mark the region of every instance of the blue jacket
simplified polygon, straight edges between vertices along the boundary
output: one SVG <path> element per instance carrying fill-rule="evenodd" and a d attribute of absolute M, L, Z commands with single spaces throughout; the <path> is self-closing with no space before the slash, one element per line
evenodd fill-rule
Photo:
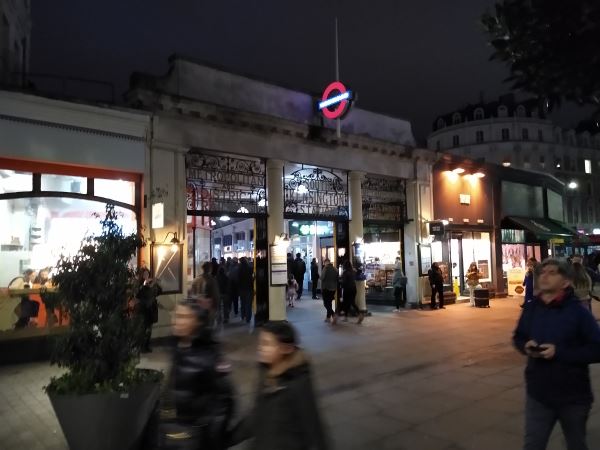
<path fill-rule="evenodd" d="M 532 271 L 527 271 L 523 282 L 523 286 L 525 286 L 525 300 L 532 300 L 534 297 L 534 276 Z"/>
<path fill-rule="evenodd" d="M 531 339 L 535 340 L 539 345 L 547 343 L 556 345 L 556 354 L 552 360 L 528 357 L 525 373 L 527 393 L 536 400 L 549 406 L 557 406 L 571 404 L 584 404 L 593 402 L 588 364 L 600 362 L 600 329 L 590 311 L 583 307 L 580 301 L 574 294 L 572 289 L 568 289 L 562 301 L 555 304 L 546 305 L 541 299 L 534 297 L 533 301 L 526 303 L 513 336 L 513 344 L 524 355 L 524 345 Z"/>

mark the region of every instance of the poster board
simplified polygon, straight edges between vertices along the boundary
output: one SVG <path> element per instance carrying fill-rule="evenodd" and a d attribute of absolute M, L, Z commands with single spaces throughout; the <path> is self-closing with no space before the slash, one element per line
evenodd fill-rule
<path fill-rule="evenodd" d="M 287 284 L 288 277 L 287 266 L 287 256 L 286 247 L 282 245 L 270 245 L 270 286 L 283 286 Z"/>
<path fill-rule="evenodd" d="M 522 285 L 526 273 L 525 269 L 520 267 L 510 268 L 507 272 L 508 292 L 509 295 L 516 295 L 520 296 L 524 295 L 524 288 Z"/>
<path fill-rule="evenodd" d="M 427 276 L 432 263 L 432 251 L 430 245 L 418 244 L 418 256 L 419 276 Z"/>
<path fill-rule="evenodd" d="M 163 294 L 183 293 L 183 244 L 151 244 L 151 270 L 152 276 L 159 284 L 162 289 Z"/>

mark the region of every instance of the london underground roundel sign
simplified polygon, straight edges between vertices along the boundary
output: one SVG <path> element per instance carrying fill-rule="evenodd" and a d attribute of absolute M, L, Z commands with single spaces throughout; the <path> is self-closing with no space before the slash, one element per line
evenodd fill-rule
<path fill-rule="evenodd" d="M 325 88 L 321 100 L 318 104 L 318 108 L 325 117 L 332 120 L 342 118 L 349 110 L 353 98 L 352 91 L 348 90 L 344 84 L 339 81 L 334 81 Z"/>

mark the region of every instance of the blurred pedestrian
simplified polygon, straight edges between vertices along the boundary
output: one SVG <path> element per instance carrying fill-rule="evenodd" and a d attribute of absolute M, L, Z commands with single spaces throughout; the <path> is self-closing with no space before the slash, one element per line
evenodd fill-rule
<path fill-rule="evenodd" d="M 574 276 L 573 267 L 566 262 L 548 258 L 541 265 L 538 276 L 539 294 L 530 302 L 526 302 L 513 337 L 513 343 L 520 352 L 528 356 L 525 374 L 527 396 L 525 410 L 525 450 L 545 450 L 556 421 L 560 422 L 568 449 L 587 449 L 586 438 L 586 426 L 593 398 L 588 364 L 600 362 L 600 329 L 590 311 L 582 307 L 572 288 Z"/>
<path fill-rule="evenodd" d="M 392 281 L 392 285 L 394 289 L 395 307 L 396 305 L 394 312 L 399 312 L 401 308 L 405 308 L 407 299 L 406 298 L 406 292 L 407 278 L 403 272 L 401 265 L 401 261 L 399 257 L 397 257 L 396 260 L 393 278 Z"/>
<path fill-rule="evenodd" d="M 318 299 L 317 293 L 318 287 L 318 282 L 320 277 L 319 274 L 319 270 L 318 263 L 316 259 L 317 258 L 313 258 L 311 262 L 311 279 L 312 295 L 312 299 Z"/>
<path fill-rule="evenodd" d="M 259 384 L 253 411 L 232 429 L 229 441 L 231 446 L 254 437 L 250 449 L 263 450 L 326 450 L 330 448 L 320 416 L 313 386 L 309 359 L 299 347 L 296 332 L 288 322 L 269 322 L 261 329 L 258 346 L 258 358 L 260 365 Z"/>
<path fill-rule="evenodd" d="M 254 280 L 252 267 L 250 265 L 247 258 L 243 257 L 240 260 L 238 275 L 238 286 L 241 308 L 241 319 L 247 323 L 250 323 L 252 316 L 252 303 L 254 288 Z"/>
<path fill-rule="evenodd" d="M 212 275 L 212 263 L 207 261 L 203 263 L 201 267 L 203 273 L 193 281 L 191 289 L 189 293 L 190 297 L 194 297 L 198 298 L 200 302 L 205 303 L 207 308 L 211 313 L 211 322 L 213 325 L 216 318 L 219 301 L 219 293 L 217 280 Z"/>
<path fill-rule="evenodd" d="M 286 294 L 287 306 L 294 308 L 294 301 L 296 300 L 297 296 L 298 289 L 298 285 L 295 279 L 292 274 L 288 274 L 288 280 L 286 284 Z"/>
<path fill-rule="evenodd" d="M 151 338 L 153 324 L 158 323 L 158 302 L 157 297 L 162 294 L 162 289 L 156 280 L 151 278 L 150 270 L 146 268 L 141 268 L 138 277 L 138 283 L 136 296 L 137 306 L 142 322 L 144 329 L 144 339 L 142 347 L 142 352 L 151 352 L 150 342 Z"/>
<path fill-rule="evenodd" d="M 229 283 L 226 270 L 225 263 L 223 260 L 219 267 L 217 274 L 217 282 L 219 290 L 220 301 L 219 310 L 221 314 L 222 323 L 229 323 L 229 311 L 227 307 L 228 303 L 229 295 L 228 291 Z"/>
<path fill-rule="evenodd" d="M 330 260 L 326 259 L 324 262 L 324 266 L 322 274 L 321 287 L 323 299 L 323 303 L 326 310 L 326 317 L 325 322 L 330 322 L 335 325 L 336 321 L 336 315 L 332 306 L 338 287 L 338 272 L 332 264 Z"/>
<path fill-rule="evenodd" d="M 342 297 L 342 309 L 344 313 L 344 321 L 348 321 L 348 316 L 352 313 L 358 315 L 358 324 L 362 323 L 364 316 L 358 309 L 356 302 L 357 289 L 356 286 L 356 273 L 350 261 L 346 261 L 344 264 L 344 270 L 341 279 L 342 288 L 343 292 Z"/>
<path fill-rule="evenodd" d="M 209 312 L 200 306 L 195 299 L 186 299 L 176 306 L 173 324 L 173 333 L 177 340 L 169 382 L 170 389 L 166 396 L 171 398 L 176 413 L 174 421 L 163 421 L 160 427 L 161 448 L 172 449 L 210 449 L 218 450 L 225 449 L 225 434 L 234 410 L 233 388 L 230 379 L 230 366 L 224 361 L 219 344 L 213 338 Z"/>
<path fill-rule="evenodd" d="M 575 295 L 582 303 L 585 307 L 591 311 L 592 280 L 591 279 L 583 265 L 579 262 L 575 262 L 572 264 L 574 271 L 573 286 Z"/>
<path fill-rule="evenodd" d="M 293 265 L 293 273 L 294 277 L 298 284 L 298 291 L 297 300 L 300 300 L 302 296 L 303 290 L 304 277 L 306 272 L 306 264 L 301 257 L 301 253 L 297 253 Z"/>

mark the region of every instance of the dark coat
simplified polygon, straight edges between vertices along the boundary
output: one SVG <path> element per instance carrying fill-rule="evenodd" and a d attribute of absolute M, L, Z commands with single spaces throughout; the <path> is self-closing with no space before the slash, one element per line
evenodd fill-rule
<path fill-rule="evenodd" d="M 294 261 L 293 268 L 293 272 L 294 278 L 298 281 L 302 280 L 304 279 L 304 275 L 306 272 L 306 263 L 300 258 L 296 258 Z"/>
<path fill-rule="evenodd" d="M 139 312 L 143 315 L 145 324 L 157 323 L 158 319 L 158 305 L 157 296 L 162 295 L 162 290 L 159 284 L 155 282 L 141 285 L 138 290 L 136 297 L 139 302 Z"/>
<path fill-rule="evenodd" d="M 253 291 L 253 272 L 251 266 L 248 264 L 240 264 L 238 274 L 238 291 L 245 293 Z"/>
<path fill-rule="evenodd" d="M 219 446 L 215 445 L 209 448 L 221 448 L 227 425 L 233 413 L 234 405 L 234 394 L 229 375 L 229 366 L 223 362 L 219 346 L 211 337 L 209 330 L 206 330 L 204 335 L 195 339 L 190 347 L 183 347 L 177 346 L 175 349 L 171 374 L 171 392 L 178 420 L 184 423 L 192 423 L 206 426 L 208 436 L 204 437 L 210 442 L 222 442 Z"/>
<path fill-rule="evenodd" d="M 311 262 L 311 280 L 314 281 L 318 280 L 320 278 L 318 264 L 316 263 Z"/>
<path fill-rule="evenodd" d="M 356 285 L 355 274 L 354 270 L 345 270 L 342 275 L 341 280 L 341 284 L 344 291 L 344 297 L 346 296 L 346 292 L 356 294 Z"/>
<path fill-rule="evenodd" d="M 534 297 L 533 301 L 526 303 L 513 336 L 513 343 L 520 352 L 525 353 L 524 346 L 528 341 L 533 339 L 539 344 L 549 343 L 556 345 L 556 354 L 552 360 L 529 357 L 527 363 L 525 374 L 528 395 L 542 403 L 551 406 L 557 406 L 571 404 L 587 404 L 593 401 L 588 364 L 600 362 L 600 329 L 595 319 L 574 294 L 572 289 L 568 289 L 563 299 L 547 305 L 538 297 Z"/>
<path fill-rule="evenodd" d="M 254 409 L 250 415 L 239 423 L 232 431 L 230 445 L 235 445 L 244 440 L 254 437 L 254 441 L 250 448 L 254 450 L 326 450 L 330 448 L 328 444 L 318 410 L 311 378 L 309 365 L 301 351 L 297 350 L 290 359 L 290 363 L 278 373 L 268 373 L 266 369 L 262 369 Z"/>
<path fill-rule="evenodd" d="M 432 268 L 429 269 L 428 274 L 429 281 L 430 285 L 435 286 L 443 285 L 444 281 L 443 275 L 441 269 L 436 269 L 432 267 Z"/>

